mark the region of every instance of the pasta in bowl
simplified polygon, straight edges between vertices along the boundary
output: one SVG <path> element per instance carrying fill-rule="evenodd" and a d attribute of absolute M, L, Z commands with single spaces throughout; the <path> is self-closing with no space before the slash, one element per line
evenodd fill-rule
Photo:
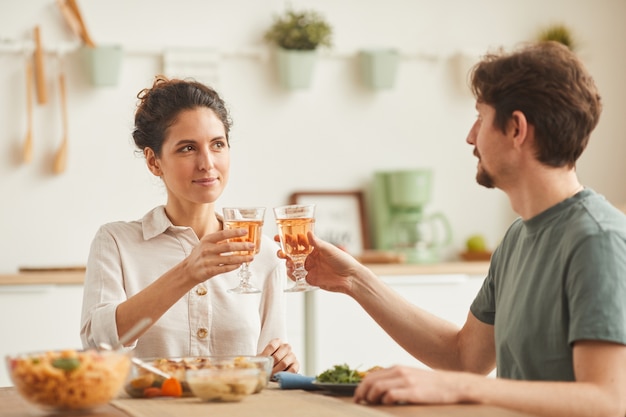
<path fill-rule="evenodd" d="M 12 381 L 20 395 L 29 402 L 47 411 L 75 411 L 90 410 L 106 404 L 119 393 L 128 375 L 131 366 L 130 353 L 120 351 L 72 350 L 56 350 L 7 356 L 7 367 Z"/>
<path fill-rule="evenodd" d="M 186 397 L 195 396 L 191 389 L 187 380 L 188 371 L 211 369 L 245 369 L 249 368 L 258 369 L 257 380 L 254 393 L 260 392 L 268 385 L 273 366 L 273 358 L 269 356 L 253 356 L 240 355 L 236 356 L 209 356 L 166 358 L 144 358 L 144 362 L 166 373 L 180 382 L 182 389 L 181 396 Z M 130 375 L 124 389 L 129 396 L 135 398 L 144 398 L 169 396 L 163 389 L 164 378 L 134 365 L 130 370 Z"/>

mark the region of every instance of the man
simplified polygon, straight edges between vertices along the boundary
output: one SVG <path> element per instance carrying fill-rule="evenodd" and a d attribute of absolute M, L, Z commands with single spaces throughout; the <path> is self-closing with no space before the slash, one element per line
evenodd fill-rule
<path fill-rule="evenodd" d="M 434 370 L 397 366 L 369 374 L 356 390 L 355 401 L 369 403 L 450 403 L 469 402 L 495 405 L 542 416 L 626 416 L 626 217 L 592 189 L 585 189 L 577 178 L 575 166 L 601 114 L 601 101 L 592 79 L 573 52 L 559 44 L 548 42 L 528 46 L 512 53 L 489 54 L 473 68 L 472 85 L 478 116 L 466 139 L 478 159 L 477 182 L 486 187 L 500 189 L 508 195 L 513 209 L 521 216 L 510 227 L 492 257 L 489 273 L 471 307 L 462 329 L 410 304 L 354 259 L 332 245 L 310 235 L 316 248 L 307 260 L 308 282 L 329 291 L 342 292 L 354 298 L 401 346 Z M 496 366 L 498 378 L 486 377 Z"/>

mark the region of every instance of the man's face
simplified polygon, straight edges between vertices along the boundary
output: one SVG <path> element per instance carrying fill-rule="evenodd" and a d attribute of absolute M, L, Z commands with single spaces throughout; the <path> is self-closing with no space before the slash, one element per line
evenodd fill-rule
<path fill-rule="evenodd" d="M 495 108 L 487 104 L 483 103 L 477 102 L 476 107 L 477 113 L 477 118 L 469 132 L 466 141 L 475 147 L 473 153 L 478 159 L 476 179 L 479 184 L 489 188 L 494 188 L 498 186 L 499 177 L 507 171 L 504 161 L 506 160 L 506 149 L 508 142 L 504 133 L 494 125 L 495 112 Z"/>

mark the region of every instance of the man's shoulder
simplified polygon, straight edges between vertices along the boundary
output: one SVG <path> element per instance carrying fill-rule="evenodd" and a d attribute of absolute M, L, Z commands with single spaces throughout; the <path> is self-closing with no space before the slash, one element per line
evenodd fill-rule
<path fill-rule="evenodd" d="M 590 233 L 615 233 L 623 235 L 626 239 L 626 214 L 613 205 L 603 196 L 594 192 L 591 192 L 583 198 L 579 202 L 570 213 L 568 220 L 569 228 L 574 230 L 578 227 Z"/>

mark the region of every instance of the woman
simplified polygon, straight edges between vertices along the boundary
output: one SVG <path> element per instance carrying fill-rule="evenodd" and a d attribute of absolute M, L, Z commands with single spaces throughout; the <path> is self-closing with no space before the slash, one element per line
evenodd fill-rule
<path fill-rule="evenodd" d="M 224 102 L 214 90 L 197 82 L 157 77 L 151 89 L 140 91 L 133 136 L 137 148 L 142 151 L 148 168 L 153 175 L 160 177 L 167 190 L 167 204 L 154 208 L 138 221 L 109 223 L 101 227 L 93 240 L 87 264 L 80 335 L 85 346 L 94 347 L 103 342 L 113 345 L 138 321 L 148 316 L 153 324 L 129 345 L 138 357 L 168 357 L 222 355 L 273 355 L 275 372 L 284 371 L 298 372 L 299 364 L 289 345 L 281 341 L 286 335 L 284 294 L 282 286 L 285 274 L 284 265 L 274 256 L 276 245 L 266 236 L 251 266 L 255 286 L 264 289 L 260 295 L 240 295 L 227 292 L 238 280 L 235 272 L 243 262 L 251 262 L 254 256 L 232 254 L 255 248 L 253 243 L 228 242 L 228 239 L 245 235 L 244 229 L 224 230 L 221 217 L 215 210 L 215 204 L 227 184 L 230 161 L 229 133 L 231 122 Z"/>

